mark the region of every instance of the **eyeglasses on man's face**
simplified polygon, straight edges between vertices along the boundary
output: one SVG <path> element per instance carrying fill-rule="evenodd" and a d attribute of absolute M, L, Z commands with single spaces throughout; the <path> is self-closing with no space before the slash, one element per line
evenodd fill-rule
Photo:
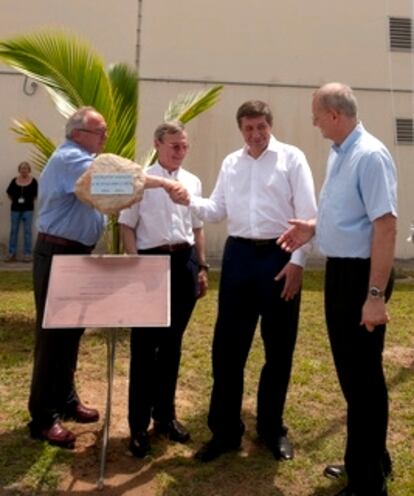
<path fill-rule="evenodd" d="M 171 149 L 175 152 L 181 152 L 179 151 L 187 152 L 189 148 L 189 145 L 187 144 L 173 143 L 162 143 Z"/>
<path fill-rule="evenodd" d="M 79 128 L 78 131 L 80 131 L 96 135 L 101 136 L 106 136 L 107 134 L 107 128 L 102 128 L 94 130 L 82 128 Z"/>

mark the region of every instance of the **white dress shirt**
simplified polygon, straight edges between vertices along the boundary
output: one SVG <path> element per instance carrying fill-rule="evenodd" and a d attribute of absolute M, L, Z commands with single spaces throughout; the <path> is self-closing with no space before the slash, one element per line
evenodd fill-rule
<path fill-rule="evenodd" d="M 271 136 L 268 147 L 257 159 L 249 155 L 246 147 L 230 154 L 224 160 L 214 189 L 209 199 L 192 196 L 190 205 L 193 212 L 201 219 L 211 222 L 218 222 L 227 218 L 228 235 L 256 239 L 268 239 L 277 238 L 289 227 L 288 220 L 292 218 L 308 219 L 316 217 L 316 204 L 313 180 L 309 165 L 303 152 L 294 146 L 280 142 Z M 303 266 L 305 262 L 305 254 L 310 250 L 310 246 L 305 246 L 293 252 L 291 262 Z"/>
<path fill-rule="evenodd" d="M 189 207 L 175 204 L 163 188 L 151 188 L 145 190 L 143 198 L 140 202 L 133 204 L 130 208 L 122 210 L 119 217 L 119 223 L 126 225 L 131 228 L 136 230 L 136 243 L 137 249 L 147 249 L 168 244 L 187 242 L 193 245 L 194 241 L 193 229 L 203 227 L 202 221 L 192 214 Z M 170 173 L 157 162 L 146 170 L 146 174 L 165 177 L 169 179 L 177 180 L 184 185 L 191 195 L 196 197 L 201 195 L 201 182 L 198 177 L 180 167 L 177 171 Z"/>

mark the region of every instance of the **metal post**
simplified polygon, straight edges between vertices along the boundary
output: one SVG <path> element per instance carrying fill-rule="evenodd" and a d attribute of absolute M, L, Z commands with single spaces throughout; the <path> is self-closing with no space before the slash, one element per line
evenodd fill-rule
<path fill-rule="evenodd" d="M 102 490 L 104 487 L 104 477 L 108 442 L 109 436 L 110 421 L 112 400 L 112 396 L 115 360 L 116 336 L 116 329 L 112 328 L 106 333 L 107 353 L 107 396 L 105 416 L 103 431 L 101 457 L 99 478 L 97 484 L 98 489 Z"/>

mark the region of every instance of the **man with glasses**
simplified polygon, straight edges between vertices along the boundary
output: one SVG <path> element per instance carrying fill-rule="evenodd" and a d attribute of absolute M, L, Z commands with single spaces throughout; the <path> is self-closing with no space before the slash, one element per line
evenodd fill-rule
<path fill-rule="evenodd" d="M 175 396 L 181 352 L 182 338 L 197 299 L 206 293 L 208 265 L 205 260 L 203 223 L 192 215 L 187 207 L 173 203 L 163 190 L 145 191 L 142 201 L 121 212 L 119 219 L 124 246 L 128 254 L 166 254 L 170 256 L 171 270 L 171 325 L 166 328 L 135 328 L 131 330 L 129 401 L 130 450 L 135 457 L 143 457 L 150 451 L 149 426 L 152 418 L 155 433 L 165 436 L 174 442 L 185 443 L 190 439 L 190 434 L 176 418 L 175 405 Z M 178 180 L 192 195 L 201 196 L 201 182 L 197 177 L 181 167 L 188 150 L 188 139 L 182 123 L 166 122 L 157 127 L 154 134 L 154 144 L 159 160 L 146 171 L 149 176 Z"/>
<path fill-rule="evenodd" d="M 91 107 L 82 107 L 69 118 L 66 124 L 66 140 L 51 156 L 40 177 L 39 190 L 38 236 L 34 252 L 33 275 L 36 312 L 36 329 L 33 371 L 29 405 L 29 409 L 32 420 L 29 424 L 31 436 L 65 448 L 74 448 L 75 434 L 61 425 L 61 420 L 71 419 L 81 423 L 97 422 L 99 416 L 98 411 L 82 404 L 76 391 L 74 380 L 80 339 L 85 329 L 43 329 L 42 324 L 52 259 L 54 255 L 77 254 L 90 254 L 102 234 L 104 227 L 104 216 L 93 208 L 79 201 L 74 192 L 76 180 L 89 168 L 97 153 L 103 150 L 107 136 L 107 127 L 104 117 Z M 168 190 L 176 187 L 176 183 L 167 179 L 146 178 L 145 187 L 162 187 Z"/>

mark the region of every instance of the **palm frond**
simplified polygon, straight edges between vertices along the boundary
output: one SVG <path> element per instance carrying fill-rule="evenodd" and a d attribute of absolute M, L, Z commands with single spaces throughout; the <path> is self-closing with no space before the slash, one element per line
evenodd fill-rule
<path fill-rule="evenodd" d="M 179 121 L 183 123 L 187 123 L 201 113 L 215 105 L 223 88 L 223 85 L 217 85 L 212 88 L 198 92 L 179 95 L 176 99 L 169 103 L 169 105 L 164 115 L 164 121 Z M 153 147 L 151 150 L 147 151 L 141 159 L 144 167 L 146 167 L 154 163 L 158 157 L 156 151 Z"/>
<path fill-rule="evenodd" d="M 17 134 L 17 142 L 32 144 L 34 148 L 31 152 L 31 161 L 37 170 L 42 170 L 49 158 L 56 148 L 56 144 L 41 132 L 37 126 L 31 120 L 13 120 L 14 126 L 9 129 Z"/>
<path fill-rule="evenodd" d="M 212 107 L 217 101 L 223 86 L 221 85 L 215 85 L 213 88 L 194 93 L 183 94 L 178 96 L 174 101 L 170 102 L 167 110 L 164 115 L 164 121 L 175 120 L 186 123 L 201 113 Z"/>
<path fill-rule="evenodd" d="M 64 31 L 43 30 L 43 31 L 18 37 L 0 42 L 0 59 L 17 70 L 66 97 L 71 104 L 77 108 L 83 105 L 90 105 L 94 107 L 106 117 L 112 104 L 112 100 L 109 80 L 100 57 L 88 43 L 75 36 Z"/>

